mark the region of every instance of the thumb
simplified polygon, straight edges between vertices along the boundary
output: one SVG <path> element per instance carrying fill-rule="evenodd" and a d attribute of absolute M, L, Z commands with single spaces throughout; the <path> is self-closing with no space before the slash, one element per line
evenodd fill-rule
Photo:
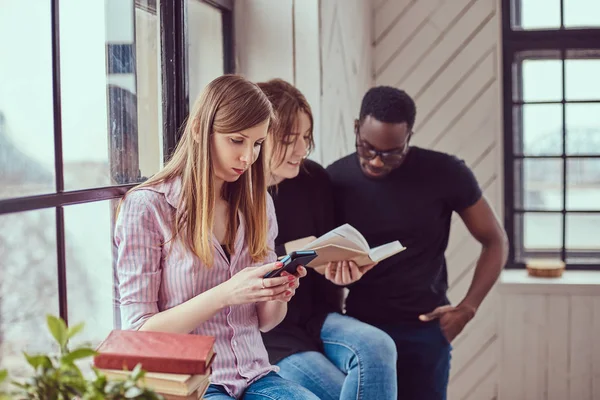
<path fill-rule="evenodd" d="M 450 305 L 444 305 L 446 306 L 442 306 L 438 307 L 431 312 L 426 314 L 423 314 L 419 316 L 419 320 L 424 321 L 422 322 L 427 322 L 431 321 L 440 317 L 445 313 L 453 309 L 454 307 Z"/>

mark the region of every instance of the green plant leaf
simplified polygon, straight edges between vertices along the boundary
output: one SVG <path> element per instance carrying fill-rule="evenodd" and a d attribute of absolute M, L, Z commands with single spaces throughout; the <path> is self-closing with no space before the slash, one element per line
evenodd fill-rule
<path fill-rule="evenodd" d="M 26 353 L 23 353 L 28 363 L 36 370 L 39 368 L 48 369 L 52 367 L 52 362 L 48 356 L 44 355 L 39 355 L 31 356 Z"/>
<path fill-rule="evenodd" d="M 74 336 L 76 335 L 83 330 L 85 323 L 83 322 L 76 325 L 69 327 L 67 333 L 67 338 L 70 339 Z"/>
<path fill-rule="evenodd" d="M 130 399 L 135 398 L 143 394 L 144 393 L 143 390 L 136 386 L 135 386 L 128 388 L 124 395 L 126 399 L 127 398 Z"/>
<path fill-rule="evenodd" d="M 81 348 L 74 350 L 61 358 L 61 361 L 65 363 L 72 363 L 76 360 L 77 360 L 93 356 L 97 354 L 95 350 L 90 348 Z"/>
<path fill-rule="evenodd" d="M 0 370 L 0 383 L 2 383 L 8 376 L 8 371 L 4 369 L 5 370 Z"/>
<path fill-rule="evenodd" d="M 140 363 L 138 363 L 134 368 L 132 371 L 131 375 L 131 379 L 135 381 L 137 381 L 144 376 L 145 372 L 142 369 L 142 364 Z"/>
<path fill-rule="evenodd" d="M 47 324 L 50 331 L 52 335 L 56 341 L 59 345 L 61 350 L 65 348 L 68 338 L 67 328 L 65 322 L 60 318 L 51 315 L 47 315 Z"/>

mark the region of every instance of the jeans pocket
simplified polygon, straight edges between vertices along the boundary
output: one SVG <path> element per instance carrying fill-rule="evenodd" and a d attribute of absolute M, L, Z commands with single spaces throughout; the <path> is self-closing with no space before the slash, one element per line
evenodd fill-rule
<path fill-rule="evenodd" d="M 439 333 L 442 343 L 446 346 L 452 347 L 450 342 L 443 331 L 439 322 L 438 320 L 437 325 Z"/>

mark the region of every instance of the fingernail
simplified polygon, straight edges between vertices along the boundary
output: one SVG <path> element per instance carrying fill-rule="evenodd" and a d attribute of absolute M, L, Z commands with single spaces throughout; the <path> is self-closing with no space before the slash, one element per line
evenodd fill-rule
<path fill-rule="evenodd" d="M 281 262 L 277 262 L 276 264 L 276 268 L 277 266 L 278 268 L 283 266 L 283 263 Z"/>
<path fill-rule="evenodd" d="M 292 275 L 289 275 L 288 278 L 289 281 L 292 281 L 296 278 Z"/>
<path fill-rule="evenodd" d="M 292 287 L 296 284 L 292 282 L 293 283 L 289 283 L 289 285 L 287 286 Z"/>
<path fill-rule="evenodd" d="M 285 295 L 287 296 L 291 295 L 291 291 L 287 290 L 286 289 Z"/>

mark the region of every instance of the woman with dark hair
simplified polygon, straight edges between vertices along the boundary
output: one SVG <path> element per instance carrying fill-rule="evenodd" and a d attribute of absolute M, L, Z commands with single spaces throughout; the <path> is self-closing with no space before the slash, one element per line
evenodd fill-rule
<path fill-rule="evenodd" d="M 280 367 L 280 375 L 301 384 L 322 399 L 396 399 L 396 348 L 390 337 L 378 329 L 342 314 L 342 287 L 359 279 L 371 266 L 358 268 L 354 262 L 329 263 L 323 276 L 310 267 L 302 284 L 289 304 L 286 318 L 274 329 L 262 335 L 271 361 Z M 306 158 L 313 146 L 313 121 L 310 106 L 300 91 L 282 79 L 257 84 L 267 95 L 273 106 L 276 117 L 267 141 L 267 182 L 274 201 L 279 231 L 275 240 L 277 256 L 281 256 L 300 248 L 317 237 L 334 228 L 333 197 L 328 175 L 319 164 Z"/>

